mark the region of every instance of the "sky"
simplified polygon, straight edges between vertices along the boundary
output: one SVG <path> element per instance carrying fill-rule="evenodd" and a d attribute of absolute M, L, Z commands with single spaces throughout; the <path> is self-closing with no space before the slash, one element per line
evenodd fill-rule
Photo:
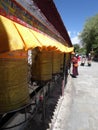
<path fill-rule="evenodd" d="M 78 36 L 82 31 L 85 23 L 87 19 L 92 17 L 97 14 L 98 14 L 98 0 L 54 0 L 54 2 L 58 11 L 65 26 L 69 34 L 71 40 L 73 44 L 80 44 L 80 40 L 79 40 Z"/>

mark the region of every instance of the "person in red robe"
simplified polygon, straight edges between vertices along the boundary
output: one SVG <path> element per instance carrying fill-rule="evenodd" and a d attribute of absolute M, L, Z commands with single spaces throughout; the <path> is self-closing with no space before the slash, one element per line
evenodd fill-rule
<path fill-rule="evenodd" d="M 76 77 L 78 74 L 78 59 L 76 55 L 74 54 L 73 53 L 72 60 L 72 77 L 75 78 L 76 78 Z"/>

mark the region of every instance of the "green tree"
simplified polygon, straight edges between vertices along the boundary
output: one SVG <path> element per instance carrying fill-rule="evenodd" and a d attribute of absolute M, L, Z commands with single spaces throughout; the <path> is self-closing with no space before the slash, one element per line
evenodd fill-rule
<path fill-rule="evenodd" d="M 72 46 L 74 46 L 74 50 L 77 54 L 78 53 L 80 48 L 79 44 L 75 44 Z"/>
<path fill-rule="evenodd" d="M 83 46 L 86 50 L 86 53 L 88 53 L 92 51 L 93 50 L 96 56 L 97 54 L 98 56 L 98 14 L 96 14 L 96 15 L 88 19 L 85 23 L 83 30 L 80 35 L 79 37 L 81 40 Z"/>
<path fill-rule="evenodd" d="M 73 47 L 74 45 L 74 50 L 76 53 L 85 55 L 86 53 L 86 49 L 84 47 L 80 47 L 80 44 L 74 44 Z"/>
<path fill-rule="evenodd" d="M 86 53 L 86 49 L 83 47 L 82 46 L 79 50 L 79 54 L 85 55 Z"/>

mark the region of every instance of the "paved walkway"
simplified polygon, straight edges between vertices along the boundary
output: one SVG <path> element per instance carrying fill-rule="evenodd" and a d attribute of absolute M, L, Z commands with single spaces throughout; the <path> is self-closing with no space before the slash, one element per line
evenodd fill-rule
<path fill-rule="evenodd" d="M 78 78 L 73 79 L 73 86 L 75 91 L 74 92 L 73 101 L 71 109 L 71 112 L 69 120 L 67 124 L 66 130 L 98 130 L 98 63 L 94 62 L 93 62 L 91 67 L 86 66 L 88 65 L 83 66 L 79 66 L 79 74 Z"/>
<path fill-rule="evenodd" d="M 98 63 L 96 62 L 92 62 L 92 66 L 90 67 L 86 66 L 88 65 L 83 66 L 79 66 L 79 75 L 77 78 L 73 78 L 69 77 L 69 81 L 68 82 L 67 87 L 65 90 L 64 95 L 62 101 L 61 108 L 60 106 L 59 112 L 56 118 L 56 122 L 55 122 L 52 130 L 98 130 Z"/>

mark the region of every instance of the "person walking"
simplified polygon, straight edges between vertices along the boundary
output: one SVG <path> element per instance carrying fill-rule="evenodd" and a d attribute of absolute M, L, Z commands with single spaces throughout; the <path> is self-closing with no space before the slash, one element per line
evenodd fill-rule
<path fill-rule="evenodd" d="M 88 66 L 91 66 L 91 54 L 89 52 L 88 57 Z"/>
<path fill-rule="evenodd" d="M 72 72 L 71 76 L 74 78 L 76 78 L 76 77 L 78 74 L 78 59 L 76 55 L 74 54 L 76 53 L 72 53 Z"/>
<path fill-rule="evenodd" d="M 81 66 L 84 66 L 86 61 L 86 57 L 83 55 L 81 58 Z"/>

